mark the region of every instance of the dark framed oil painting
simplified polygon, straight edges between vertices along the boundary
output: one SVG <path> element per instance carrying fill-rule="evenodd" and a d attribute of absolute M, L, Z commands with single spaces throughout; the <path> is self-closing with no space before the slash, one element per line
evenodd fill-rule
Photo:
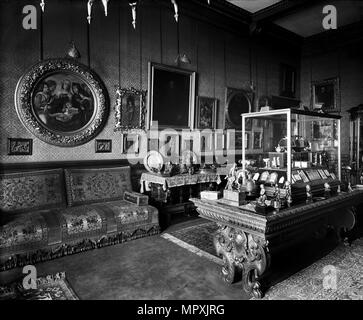
<path fill-rule="evenodd" d="M 252 100 L 252 92 L 247 91 L 242 89 L 226 88 L 226 94 L 225 117 L 225 126 L 224 124 L 225 129 L 235 129 L 240 130 L 242 125 L 242 121 L 241 114 L 251 112 Z"/>
<path fill-rule="evenodd" d="M 40 139 L 48 143 L 64 147 L 70 147 L 83 144 L 94 138 L 100 132 L 108 117 L 109 108 L 106 90 L 102 82 L 94 72 L 87 67 L 72 59 L 52 59 L 41 61 L 30 68 L 20 79 L 17 85 L 15 96 L 16 109 L 19 117 L 23 124 L 29 131 Z"/>
<path fill-rule="evenodd" d="M 111 153 L 112 151 L 112 140 L 110 139 L 96 139 L 95 142 L 95 152 L 98 153 Z"/>
<path fill-rule="evenodd" d="M 198 129 L 216 129 L 216 119 L 218 99 L 198 96 L 197 98 L 196 113 L 196 126 L 194 126 Z"/>
<path fill-rule="evenodd" d="M 146 92 L 144 91 L 133 88 L 126 89 L 116 85 L 116 95 L 115 118 L 116 123 L 115 126 L 115 131 L 122 131 L 126 132 L 133 129 L 138 129 L 145 130 L 145 123 L 146 105 L 145 107 Z"/>
<path fill-rule="evenodd" d="M 149 65 L 148 103 L 148 115 L 147 128 L 154 127 L 156 122 L 160 128 L 172 128 L 176 129 L 187 128 L 193 129 L 194 125 L 195 88 L 196 77 L 196 73 L 192 71 L 164 65 L 150 62 Z"/>
<path fill-rule="evenodd" d="M 311 88 L 312 100 L 312 106 L 314 111 L 322 111 L 328 113 L 340 112 L 340 93 L 339 78 L 325 79 L 327 80 L 316 81 L 312 82 Z"/>
<path fill-rule="evenodd" d="M 280 64 L 280 96 L 288 97 L 292 98 L 295 97 L 296 87 L 296 69 L 292 66 L 284 64 Z"/>
<path fill-rule="evenodd" d="M 8 155 L 32 155 L 33 144 L 33 140 L 32 139 L 14 138 L 8 138 Z"/>

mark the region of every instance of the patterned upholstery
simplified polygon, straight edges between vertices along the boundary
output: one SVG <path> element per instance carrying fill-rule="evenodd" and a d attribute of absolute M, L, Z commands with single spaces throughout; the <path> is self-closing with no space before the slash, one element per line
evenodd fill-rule
<path fill-rule="evenodd" d="M 61 210 L 61 214 L 64 228 L 68 235 L 72 235 L 79 234 L 85 232 L 89 232 L 101 230 L 103 226 L 103 220 L 97 209 L 97 208 L 87 205 L 84 206 L 68 208 Z"/>
<path fill-rule="evenodd" d="M 0 208 L 1 212 L 9 212 L 14 213 L 25 212 L 31 210 L 37 210 L 47 208 L 53 208 L 66 206 L 63 188 L 63 169 L 56 169 L 54 170 L 50 170 L 1 174 L 0 177 Z"/>
<path fill-rule="evenodd" d="M 11 247 L 16 250 L 21 249 L 21 245 L 27 245 L 38 242 L 46 241 L 47 237 L 47 230 L 44 219 L 38 214 L 27 215 L 23 214 L 25 215 L 20 215 L 13 219 L 7 221 L 2 225 L 0 227 L 0 251 L 2 252 L 10 250 Z"/>
<path fill-rule="evenodd" d="M 139 205 L 123 200 L 124 191 L 131 191 L 130 167 L 121 168 L 77 169 L 66 170 L 66 187 L 63 191 L 63 180 L 62 169 L 1 175 L 1 185 L 3 190 L 1 194 L 0 235 L 0 271 L 16 267 L 39 262 L 86 250 L 100 247 L 158 233 L 159 229 L 158 209 L 148 205 Z M 66 206 L 64 191 L 68 192 L 68 206 Z"/>
<path fill-rule="evenodd" d="M 132 203 L 122 200 L 120 201 L 108 202 L 103 204 L 105 210 L 111 212 L 114 217 L 118 227 L 119 231 L 125 227 L 127 227 L 131 224 L 158 224 L 158 210 L 153 207 L 148 205 L 144 206 L 138 206 Z"/>
<path fill-rule="evenodd" d="M 122 199 L 125 190 L 132 191 L 131 182 L 130 167 L 120 167 L 118 168 L 108 168 L 86 169 L 66 169 L 65 171 L 67 190 L 67 199 L 70 206 L 82 204 L 87 204 L 108 201 Z"/>

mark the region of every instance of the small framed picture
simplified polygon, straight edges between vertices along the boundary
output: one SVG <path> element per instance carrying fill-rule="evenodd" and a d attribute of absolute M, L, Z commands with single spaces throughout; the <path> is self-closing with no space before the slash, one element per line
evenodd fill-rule
<path fill-rule="evenodd" d="M 95 142 L 95 152 L 98 153 L 111 153 L 112 151 L 112 140 L 110 139 L 105 140 L 105 139 L 100 140 L 96 139 Z"/>
<path fill-rule="evenodd" d="M 245 132 L 245 149 L 249 149 L 250 141 L 250 134 L 249 132 Z"/>
<path fill-rule="evenodd" d="M 123 154 L 132 153 L 137 154 L 139 153 L 140 145 L 140 135 L 136 134 L 123 134 L 122 140 L 122 144 L 121 149 Z"/>
<path fill-rule="evenodd" d="M 32 155 L 32 147 L 33 141 L 32 139 L 14 138 L 8 138 L 8 155 Z"/>
<path fill-rule="evenodd" d="M 218 151 L 225 149 L 225 136 L 223 131 L 219 131 L 219 132 L 216 130 L 214 135 L 215 141 L 214 140 L 215 150 L 220 150 Z"/>
<path fill-rule="evenodd" d="M 312 82 L 311 86 L 312 102 L 312 106 L 315 111 L 322 111 L 327 113 L 332 112 L 340 112 L 340 86 L 339 82 L 340 82 L 338 77 L 334 78 L 317 81 Z"/>
<path fill-rule="evenodd" d="M 146 91 L 137 90 L 134 88 L 128 88 L 128 89 L 117 86 L 116 89 L 116 95 L 115 118 L 116 122 L 115 129 L 125 131 L 133 129 L 145 129 L 146 99 Z"/>
<path fill-rule="evenodd" d="M 196 120 L 196 128 L 199 129 L 215 129 L 216 127 L 216 117 L 218 100 L 214 98 L 204 97 L 199 96 L 197 97 Z"/>
<path fill-rule="evenodd" d="M 178 156 L 179 158 L 180 142 L 180 135 L 177 133 L 160 133 L 160 143 L 161 143 L 160 147 L 160 151 L 163 156 L 168 157 L 174 157 Z"/>
<path fill-rule="evenodd" d="M 253 149 L 262 149 L 262 132 L 254 132 L 253 135 Z"/>
<path fill-rule="evenodd" d="M 242 131 L 236 131 L 235 134 L 235 149 L 238 150 L 242 150 L 242 145 L 243 143 L 242 138 L 243 140 L 242 136 L 243 137 L 242 135 Z"/>
<path fill-rule="evenodd" d="M 148 151 L 153 151 L 151 150 L 158 151 L 159 151 L 159 139 L 148 139 Z"/>
<path fill-rule="evenodd" d="M 181 147 L 181 153 L 183 153 L 183 151 L 193 151 L 194 146 L 193 143 L 193 137 L 189 137 L 191 138 L 183 139 Z"/>
<path fill-rule="evenodd" d="M 293 98 L 294 96 L 295 98 L 296 84 L 296 69 L 290 65 L 282 64 L 280 66 L 280 96 L 289 97 Z"/>

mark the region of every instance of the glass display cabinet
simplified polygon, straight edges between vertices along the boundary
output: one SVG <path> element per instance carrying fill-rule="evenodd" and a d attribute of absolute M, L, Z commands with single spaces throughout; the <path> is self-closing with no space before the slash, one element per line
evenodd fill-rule
<path fill-rule="evenodd" d="M 362 104 L 349 110 L 351 116 L 350 117 L 350 159 L 352 166 L 352 184 L 363 184 L 363 123 L 363 106 Z"/>
<path fill-rule="evenodd" d="M 286 181 L 290 181 L 292 194 L 295 203 L 306 198 L 306 185 L 310 186 L 313 196 L 323 196 L 327 188 L 334 194 L 339 191 L 341 175 L 340 152 L 340 116 L 292 109 L 276 110 L 242 114 L 242 130 L 244 138 L 242 142 L 242 160 L 243 170 L 252 171 L 256 185 L 264 184 L 267 196 L 272 196 L 277 184 L 283 193 Z"/>

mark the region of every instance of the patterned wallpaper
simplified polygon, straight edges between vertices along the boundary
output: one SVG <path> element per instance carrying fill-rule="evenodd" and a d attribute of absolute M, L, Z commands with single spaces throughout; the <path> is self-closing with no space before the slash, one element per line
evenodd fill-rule
<path fill-rule="evenodd" d="M 114 86 L 119 83 L 124 87 L 132 87 L 147 90 L 148 69 L 146 64 L 150 61 L 173 65 L 177 52 L 177 28 L 171 9 L 158 6 L 155 2 L 145 3 L 138 11 L 136 31 L 132 28 L 130 9 L 127 2 L 109 2 L 109 16 L 104 16 L 101 3 L 97 3 L 93 6 L 92 21 L 89 31 L 89 47 L 87 43 L 86 5 L 84 1 L 72 0 L 48 0 L 43 20 L 43 58 L 64 57 L 70 41 L 74 41 L 81 54 L 81 62 L 87 65 L 89 56 L 90 66 L 101 78 L 105 84 L 109 94 L 111 111 L 106 125 L 96 139 L 112 139 L 112 153 L 95 153 L 94 139 L 83 145 L 71 148 L 58 147 L 47 144 L 34 137 L 23 126 L 19 120 L 14 105 L 14 94 L 17 82 L 25 70 L 40 59 L 40 30 L 23 30 L 22 25 L 22 9 L 25 4 L 33 4 L 39 8 L 39 1 L 0 1 L 0 28 L 6 32 L 1 32 L 0 73 L 0 140 L 0 160 L 4 162 L 84 160 L 118 159 L 124 157 L 121 153 L 121 134 L 113 132 L 114 122 L 113 108 L 115 103 Z M 219 128 L 223 125 L 225 92 L 226 86 L 239 88 L 250 79 L 250 57 L 249 52 L 251 44 L 248 38 L 243 38 L 212 25 L 181 14 L 179 21 L 179 41 L 180 51 L 187 53 L 193 64 L 185 67 L 198 72 L 197 95 L 215 97 L 219 99 L 219 107 L 217 119 Z M 286 49 L 282 51 L 279 46 L 253 45 L 254 55 L 252 61 L 252 74 L 259 94 L 278 94 L 279 63 L 284 62 L 299 66 L 299 55 Z M 8 137 L 17 138 L 33 138 L 33 156 L 7 156 L 7 141 Z"/>

